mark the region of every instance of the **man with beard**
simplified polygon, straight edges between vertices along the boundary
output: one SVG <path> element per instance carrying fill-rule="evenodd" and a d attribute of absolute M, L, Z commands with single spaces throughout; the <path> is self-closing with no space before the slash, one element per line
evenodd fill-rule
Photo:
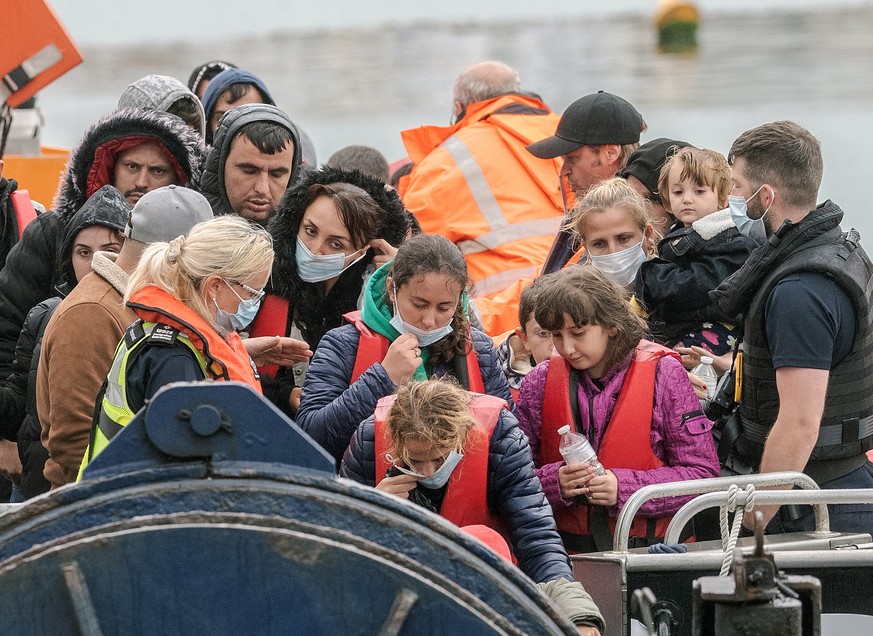
<path fill-rule="evenodd" d="M 844 212 L 830 200 L 816 206 L 823 170 L 820 143 L 809 131 L 790 121 L 777 121 L 748 130 L 735 140 L 729 153 L 733 186 L 730 204 L 740 231 L 766 233 L 767 241 L 751 254 L 745 265 L 710 294 L 714 302 L 729 315 L 744 315 L 741 400 L 738 411 L 725 425 L 720 445 L 730 453 L 725 464 L 740 472 L 804 471 L 824 489 L 873 488 L 873 466 L 864 453 L 873 446 L 873 322 L 869 304 L 873 265 L 859 243 L 857 231 L 843 232 L 840 225 Z M 761 507 L 769 533 L 813 530 L 815 519 L 809 506 Z M 829 505 L 830 528 L 836 531 L 873 533 L 873 505 Z M 751 529 L 753 520 L 747 516 L 745 526 Z"/>
<path fill-rule="evenodd" d="M 6 377 L 11 371 L 14 349 L 26 315 L 33 306 L 53 295 L 55 286 L 60 282 L 57 256 L 69 221 L 91 195 L 104 185 L 112 185 L 121 191 L 128 205 L 133 205 L 144 193 L 169 184 L 187 185 L 199 175 L 204 148 L 201 138 L 180 119 L 164 112 L 126 109 L 118 111 L 98 121 L 87 130 L 80 143 L 72 152 L 61 182 L 54 209 L 39 216 L 27 226 L 20 241 L 12 248 L 0 276 L 0 375 Z"/>
<path fill-rule="evenodd" d="M 215 133 L 214 143 L 206 158 L 200 189 L 211 205 L 216 215 L 234 214 L 263 225 L 274 215 L 287 188 L 293 184 L 301 169 L 301 146 L 297 128 L 286 114 L 275 106 L 264 104 L 247 104 L 227 111 Z"/>

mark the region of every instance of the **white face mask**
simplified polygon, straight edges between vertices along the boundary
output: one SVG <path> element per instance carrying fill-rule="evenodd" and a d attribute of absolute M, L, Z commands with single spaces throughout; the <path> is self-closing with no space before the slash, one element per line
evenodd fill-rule
<path fill-rule="evenodd" d="M 397 296 L 397 290 L 395 285 L 394 290 L 394 314 L 390 320 L 390 324 L 401 334 L 409 333 L 413 335 L 417 338 L 419 346 L 429 346 L 442 339 L 453 331 L 451 319 L 447 325 L 429 330 L 419 328 L 404 321 L 399 312 L 399 308 L 396 300 Z"/>
<path fill-rule="evenodd" d="M 610 280 L 619 286 L 626 287 L 632 283 L 641 264 L 647 260 L 647 255 L 642 246 L 642 241 L 627 249 L 605 255 L 596 256 L 589 253 L 592 264 L 596 267 Z"/>
<path fill-rule="evenodd" d="M 769 211 L 769 205 L 760 219 L 751 219 L 748 215 L 748 202 L 752 200 L 763 188 L 763 184 L 747 199 L 740 195 L 729 195 L 728 200 L 732 218 L 740 233 L 749 238 L 762 243 L 767 240 L 764 218 Z"/>
<path fill-rule="evenodd" d="M 340 276 L 343 272 L 366 256 L 366 246 L 350 254 L 340 253 L 321 255 L 316 255 L 312 253 L 298 236 L 296 240 L 296 261 L 298 274 L 303 281 L 313 283 L 320 282 Z M 361 251 L 365 252 L 344 267 L 344 262 L 347 257 Z"/>

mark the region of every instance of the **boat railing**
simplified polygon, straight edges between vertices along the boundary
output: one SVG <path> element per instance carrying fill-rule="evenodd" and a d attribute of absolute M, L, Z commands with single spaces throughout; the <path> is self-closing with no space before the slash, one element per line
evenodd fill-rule
<path fill-rule="evenodd" d="M 717 505 L 726 500 L 730 487 L 745 488 L 750 485 L 756 488 L 764 488 L 790 485 L 806 491 L 816 491 L 820 489 L 815 481 L 807 475 L 797 472 L 777 472 L 773 473 L 744 475 L 672 482 L 644 486 L 630 496 L 620 512 L 616 524 L 613 548 L 614 552 L 628 552 L 629 535 L 633 521 L 643 504 L 650 500 L 660 498 L 693 495 L 697 496 L 692 502 L 701 496 L 711 493 L 718 495 L 711 500 L 718 499 L 718 503 L 710 503 L 699 510 Z M 815 510 L 817 525 L 821 522 L 825 533 L 830 524 L 826 505 L 823 501 L 812 504 Z M 780 495 L 793 491 L 777 491 Z M 677 537 L 684 524 L 675 533 Z M 830 494 L 836 491 L 826 491 Z M 690 520 L 693 514 L 685 520 Z"/>

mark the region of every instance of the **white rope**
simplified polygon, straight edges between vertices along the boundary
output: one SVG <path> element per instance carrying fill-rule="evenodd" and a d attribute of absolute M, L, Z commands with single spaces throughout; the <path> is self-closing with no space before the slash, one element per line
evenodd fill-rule
<path fill-rule="evenodd" d="M 754 488 L 753 484 L 748 484 L 745 490 L 746 498 L 744 505 L 737 509 L 737 495 L 740 489 L 736 484 L 731 484 L 728 490 L 728 503 L 720 507 L 720 521 L 722 545 L 724 556 L 719 576 L 726 576 L 730 570 L 733 554 L 741 527 L 744 514 L 751 511 L 754 507 Z M 734 513 L 733 524 L 728 529 L 728 513 Z"/>

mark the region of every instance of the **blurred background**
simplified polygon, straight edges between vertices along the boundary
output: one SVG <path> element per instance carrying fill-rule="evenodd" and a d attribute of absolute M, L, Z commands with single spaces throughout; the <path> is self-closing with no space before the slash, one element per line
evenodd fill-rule
<path fill-rule="evenodd" d="M 733 139 L 746 129 L 775 119 L 792 119 L 810 129 L 823 143 L 826 170 L 820 199 L 833 198 L 848 213 L 844 226 L 857 226 L 864 236 L 873 236 L 873 215 L 867 213 L 866 183 L 873 174 L 873 0 L 698 0 L 700 17 L 696 49 L 670 54 L 659 49 L 654 0 L 613 0 L 606 2 L 539 0 L 404 2 L 393 0 L 301 3 L 284 0 L 152 0 L 135 4 L 110 0 L 51 0 L 51 4 L 84 55 L 86 61 L 40 93 L 37 100 L 45 118 L 43 143 L 72 146 L 90 123 L 112 110 L 126 85 L 149 73 L 169 74 L 185 82 L 196 64 L 220 58 L 257 73 L 266 81 L 279 105 L 312 136 L 321 162 L 346 144 L 367 144 L 380 149 L 390 161 L 405 156 L 399 131 L 424 124 L 449 124 L 453 80 L 468 65 L 492 58 L 518 68 L 525 88 L 537 93 L 557 112 L 587 93 L 603 89 L 623 96 L 638 108 L 650 126 L 642 141 L 666 135 L 726 153 Z"/>

